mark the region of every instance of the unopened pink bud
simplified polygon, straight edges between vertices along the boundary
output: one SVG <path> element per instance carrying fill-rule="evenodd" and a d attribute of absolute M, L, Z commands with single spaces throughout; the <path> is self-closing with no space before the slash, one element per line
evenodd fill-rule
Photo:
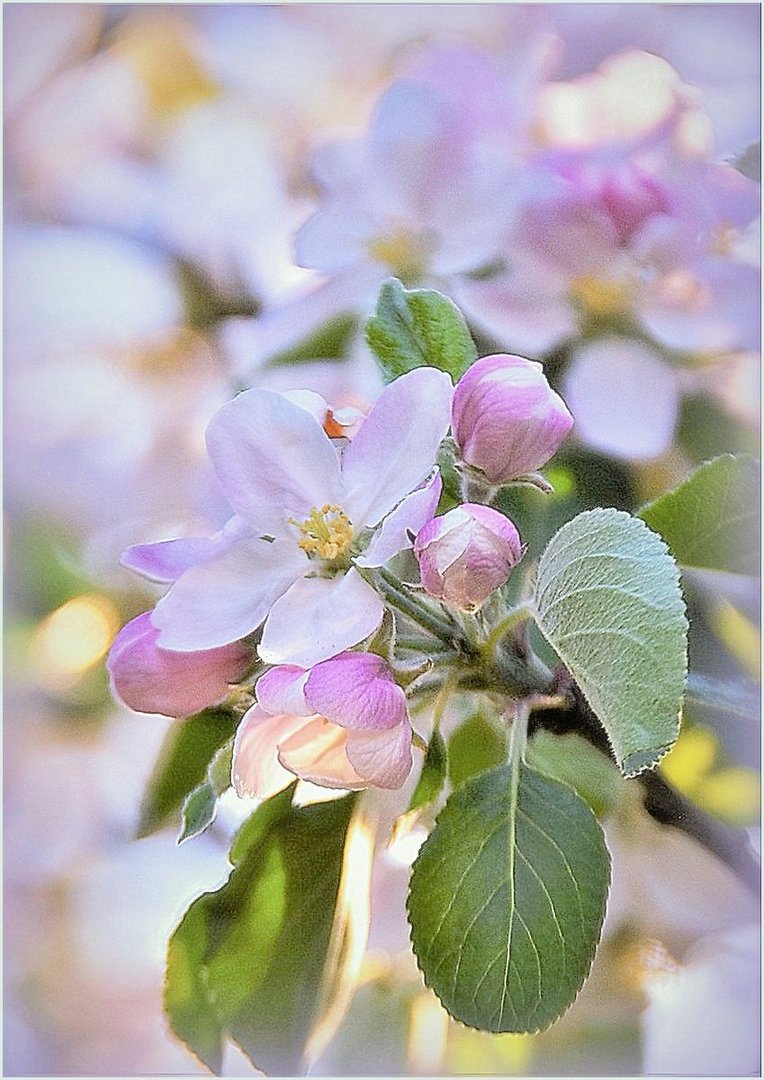
<path fill-rule="evenodd" d="M 561 398 L 549 385 L 540 364 L 518 356 L 500 354 L 484 357 L 473 364 L 457 384 L 452 401 L 452 430 L 463 460 L 482 471 L 492 484 L 503 484 L 536 471 L 554 454 L 573 425 L 573 419 Z"/>
<path fill-rule="evenodd" d="M 444 600 L 465 611 L 474 611 L 497 589 L 506 582 L 512 569 L 520 560 L 523 554 L 521 540 L 513 523 L 499 512 L 483 505 L 466 503 L 426 523 L 417 536 L 413 550 L 418 560 L 422 584 L 430 595 Z"/>
<path fill-rule="evenodd" d="M 253 647 L 238 642 L 198 652 L 178 652 L 159 647 L 156 643 L 158 631 L 151 623 L 150 613 L 146 612 L 124 626 L 113 642 L 107 663 L 113 692 L 125 705 L 138 712 L 157 713 L 172 717 L 189 716 L 223 700 L 230 691 L 230 685 L 241 679 L 254 659 Z"/>

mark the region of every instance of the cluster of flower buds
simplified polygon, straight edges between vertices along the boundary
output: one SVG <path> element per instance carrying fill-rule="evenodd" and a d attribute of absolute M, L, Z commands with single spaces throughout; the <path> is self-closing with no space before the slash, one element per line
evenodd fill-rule
<path fill-rule="evenodd" d="M 476 361 L 453 389 L 449 376 L 430 367 L 412 371 L 390 384 L 351 435 L 329 430 L 301 400 L 258 388 L 246 392 L 219 410 L 208 428 L 208 448 L 221 485 L 236 513 L 218 535 L 130 547 L 122 560 L 130 568 L 170 586 L 155 608 L 130 622 L 116 638 L 108 661 L 114 693 L 133 709 L 183 717 L 226 699 L 232 685 L 244 682 L 257 699 L 241 722 L 234 746 L 232 783 L 240 795 L 270 796 L 296 777 L 335 788 L 400 787 L 410 772 L 412 735 L 405 693 L 387 659 L 363 650 L 405 587 L 381 569 L 395 556 L 413 545 L 423 591 L 465 617 L 475 612 L 505 584 L 524 552 L 515 524 L 493 507 L 469 500 L 435 517 L 442 488 L 435 464 L 441 443 L 451 429 L 466 487 L 478 475 L 488 496 L 500 485 L 524 480 L 552 456 L 570 429 L 573 419 L 535 361 L 498 354 Z M 246 682 L 259 661 L 271 665 L 253 687 Z"/>

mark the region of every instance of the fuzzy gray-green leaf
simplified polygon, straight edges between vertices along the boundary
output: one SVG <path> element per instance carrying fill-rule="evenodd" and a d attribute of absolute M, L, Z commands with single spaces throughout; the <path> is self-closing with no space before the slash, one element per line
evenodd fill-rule
<path fill-rule="evenodd" d="M 683 690 L 687 669 L 687 623 L 677 567 L 663 541 L 640 520 L 611 508 L 583 512 L 560 529 L 548 544 L 538 566 L 534 604 L 539 628 L 571 672 L 606 731 L 623 774 L 633 775 L 656 764 L 677 739 Z"/>

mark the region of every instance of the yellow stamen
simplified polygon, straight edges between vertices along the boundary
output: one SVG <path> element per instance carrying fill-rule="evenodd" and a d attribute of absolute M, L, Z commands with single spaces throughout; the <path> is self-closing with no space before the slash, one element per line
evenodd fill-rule
<path fill-rule="evenodd" d="M 583 306 L 588 313 L 596 317 L 604 317 L 622 314 L 628 309 L 628 286 L 623 283 L 602 280 L 593 275 L 581 275 L 573 280 L 571 284 L 571 291 L 573 298 Z"/>
<path fill-rule="evenodd" d="M 329 561 L 333 561 L 346 554 L 350 547 L 353 533 L 351 522 L 338 506 L 327 504 L 320 508 L 313 508 L 307 518 L 301 522 L 289 518 L 289 523 L 295 525 L 303 535 L 297 544 L 311 558 L 316 557 Z"/>
<path fill-rule="evenodd" d="M 368 254 L 374 259 L 388 266 L 393 273 L 404 281 L 416 279 L 423 274 L 425 253 L 420 243 L 402 228 L 399 228 L 389 234 L 373 238 L 367 244 Z"/>

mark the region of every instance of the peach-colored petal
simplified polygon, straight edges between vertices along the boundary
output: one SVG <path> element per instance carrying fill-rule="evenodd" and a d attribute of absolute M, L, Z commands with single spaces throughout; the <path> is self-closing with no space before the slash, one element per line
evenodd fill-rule
<path fill-rule="evenodd" d="M 349 762 L 346 752 L 346 731 L 319 716 L 315 716 L 298 728 L 287 738 L 279 741 L 278 758 L 282 765 L 300 778 L 329 788 L 356 789 L 367 787 L 367 781 L 360 776 Z"/>
<path fill-rule="evenodd" d="M 256 704 L 244 716 L 239 726 L 234 743 L 232 770 L 233 786 L 240 797 L 254 796 L 263 799 L 269 798 L 288 786 L 295 777 L 279 763 L 278 750 L 279 743 L 313 721 L 304 717 L 285 715 L 271 716 Z"/>
<path fill-rule="evenodd" d="M 407 721 L 394 728 L 373 730 L 348 730 L 346 750 L 349 761 L 366 782 L 382 788 L 397 789 L 404 783 L 412 767 L 411 744 L 411 727 Z"/>

